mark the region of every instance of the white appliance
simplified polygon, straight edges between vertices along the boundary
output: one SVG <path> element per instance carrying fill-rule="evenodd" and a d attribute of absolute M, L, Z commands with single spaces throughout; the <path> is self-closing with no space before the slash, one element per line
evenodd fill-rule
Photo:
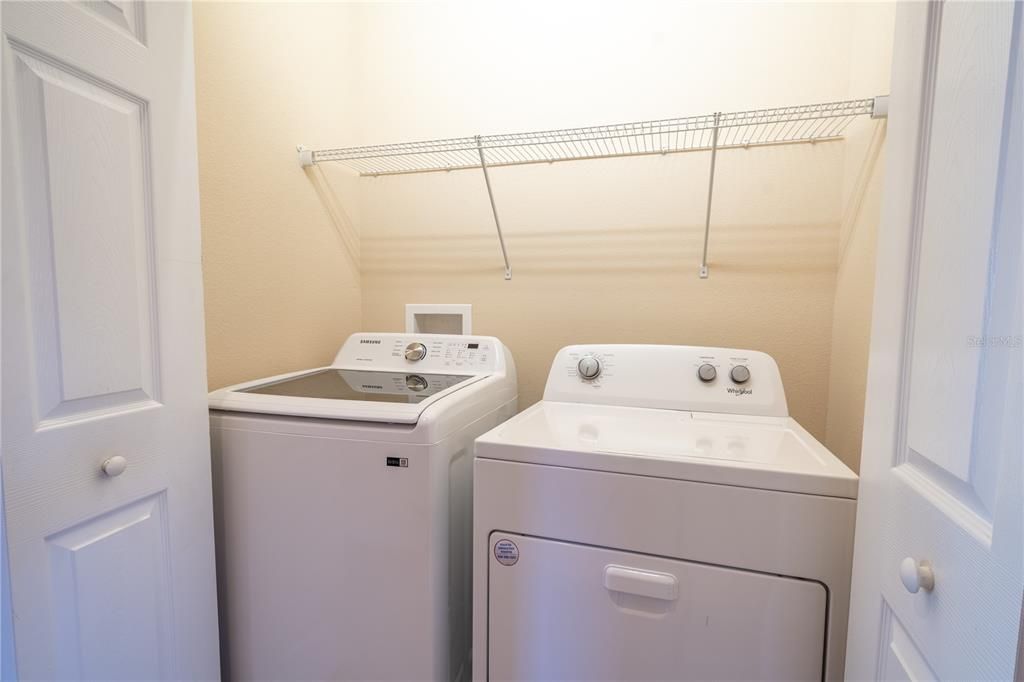
<path fill-rule="evenodd" d="M 348 338 L 331 366 L 251 381 L 210 394 L 222 645 L 227 679 L 445 680 L 468 676 L 471 615 L 471 499 L 473 439 L 515 413 L 518 392 L 513 358 L 501 342 L 493 337 L 362 333 Z"/>
<path fill-rule="evenodd" d="M 543 400 L 476 440 L 474 484 L 474 678 L 480 680 L 814 680 L 842 678 L 858 477 L 789 416 L 776 362 L 763 352 L 675 346 L 593 345 L 562 348 L 551 367 Z"/>

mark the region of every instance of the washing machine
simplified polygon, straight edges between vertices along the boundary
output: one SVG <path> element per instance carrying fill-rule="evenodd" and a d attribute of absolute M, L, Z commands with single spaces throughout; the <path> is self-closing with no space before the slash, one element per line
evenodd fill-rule
<path fill-rule="evenodd" d="M 746 350 L 676 346 L 578 345 L 561 349 L 551 366 L 543 400 L 478 438 L 474 450 L 474 679 L 481 680 L 842 680 L 858 477 L 790 416 L 778 367 L 770 355 Z"/>
<path fill-rule="evenodd" d="M 498 339 L 483 336 L 359 333 L 345 341 L 332 365 L 243 383 L 213 392 L 209 398 L 215 491 L 215 515 L 223 665 L 226 680 L 456 680 L 470 675 L 472 442 L 516 412 L 516 372 L 511 354 Z"/>

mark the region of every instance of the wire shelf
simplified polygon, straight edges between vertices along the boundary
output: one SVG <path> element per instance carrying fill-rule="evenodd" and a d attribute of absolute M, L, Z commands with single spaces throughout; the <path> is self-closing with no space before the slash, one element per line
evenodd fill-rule
<path fill-rule="evenodd" d="M 466 137 L 370 146 L 316 150 L 298 148 L 301 166 L 337 161 L 364 176 L 373 176 L 473 169 L 482 169 L 504 266 L 505 280 L 511 279 L 512 272 L 488 168 L 563 161 L 703 151 L 710 151 L 709 185 L 705 219 L 703 252 L 699 272 L 701 278 L 708 278 L 708 250 L 717 152 L 721 149 L 795 143 L 808 143 L 840 139 L 852 120 L 865 115 L 880 119 L 887 116 L 888 96 L 770 109 L 763 109 L 609 125 L 509 134 Z"/>
<path fill-rule="evenodd" d="M 839 139 L 852 120 L 864 115 L 878 116 L 878 97 L 816 104 L 596 126 L 521 133 L 476 136 L 369 146 L 316 150 L 300 150 L 304 164 L 338 162 L 365 176 L 373 176 L 483 168 L 484 154 L 486 166 L 493 167 L 588 159 L 675 153 L 767 145 L 824 141 Z"/>

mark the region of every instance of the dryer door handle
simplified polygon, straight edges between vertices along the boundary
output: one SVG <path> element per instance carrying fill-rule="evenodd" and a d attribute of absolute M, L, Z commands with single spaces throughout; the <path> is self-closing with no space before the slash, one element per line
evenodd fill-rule
<path fill-rule="evenodd" d="M 606 565 L 604 576 L 604 583 L 607 590 L 662 600 L 673 601 L 678 598 L 678 581 L 675 575 L 616 565 Z"/>

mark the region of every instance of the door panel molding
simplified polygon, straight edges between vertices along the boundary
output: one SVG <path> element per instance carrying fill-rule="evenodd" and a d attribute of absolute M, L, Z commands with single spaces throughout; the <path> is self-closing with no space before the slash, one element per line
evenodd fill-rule
<path fill-rule="evenodd" d="M 35 370 L 35 418 L 37 430 L 160 403 L 159 351 L 149 143 L 149 114 L 146 100 L 8 37 L 15 95 L 20 102 L 14 127 L 20 141 L 16 166 L 22 186 L 35 188 L 22 196 L 23 238 L 31 268 L 24 283 L 33 331 L 31 345 Z M 93 165 L 88 184 L 65 169 L 67 164 Z M 88 301 L 107 300 L 105 307 L 90 306 Z"/>
<path fill-rule="evenodd" d="M 947 139 L 936 140 L 935 117 L 937 79 L 943 57 L 943 45 L 943 15 L 948 5 L 944 2 L 929 3 L 922 73 L 922 100 L 917 123 L 917 149 L 910 229 L 910 249 L 905 296 L 905 309 L 897 421 L 898 427 L 892 467 L 902 469 L 911 482 L 938 507 L 949 510 L 951 517 L 985 544 L 991 543 L 998 463 L 979 458 L 978 430 L 957 427 L 978 414 L 987 348 L 983 346 L 971 366 L 952 367 L 954 352 L 940 350 L 931 363 L 939 363 L 929 372 L 921 368 L 923 353 L 919 314 L 921 284 L 928 285 L 929 296 L 937 296 L 934 282 L 922 283 L 922 250 L 928 241 L 935 242 L 937 228 L 944 226 L 930 219 L 929 184 L 932 167 L 931 148 L 949 146 Z M 984 276 L 982 270 L 991 264 L 990 255 L 998 236 L 994 218 L 995 188 L 992 192 L 993 211 L 985 210 L 987 230 L 982 227 L 974 241 L 984 240 L 975 256 L 986 263 L 961 264 L 978 279 Z M 960 341 L 966 349 L 972 338 L 983 338 L 991 326 L 989 301 L 992 294 L 992 282 L 978 280 L 986 301 L 975 329 L 955 328 L 962 332 Z M 1004 42 L 992 36 L 990 50 L 1003 57 L 1007 69 L 1011 48 L 1008 25 Z M 997 150 L 989 159 L 993 185 L 1002 160 Z M 947 378 L 942 385 L 919 386 L 931 376 Z M 1003 108 L 991 115 L 998 117 L 1000 132 L 1009 113 Z M 934 309 L 941 302 L 932 300 L 929 320 L 941 317 Z M 1004 84 L 1006 72 L 989 77 L 998 85 Z M 932 344 L 939 344 L 943 334 L 932 330 Z M 965 277 L 965 272 L 948 272 L 949 278 Z M 1001 145 L 1004 136 L 999 135 L 988 142 Z M 1000 94 L 1006 106 L 1010 106 L 1005 90 Z M 953 412 L 935 416 L 936 408 Z M 993 17 L 986 16 L 982 19 L 997 24 Z M 976 144 L 968 129 L 964 134 Z M 959 39 L 959 23 L 953 37 Z M 956 385 L 958 373 L 964 385 Z M 952 447 L 960 456 L 949 454 Z M 930 485 L 917 485 L 927 479 Z"/>
<path fill-rule="evenodd" d="M 77 0 L 80 6 L 93 13 L 103 21 L 125 34 L 143 46 L 146 44 L 145 33 L 145 3 L 131 0 L 124 1 L 102 0 Z"/>
<path fill-rule="evenodd" d="M 902 623 L 895 615 L 887 602 L 882 601 L 882 623 L 880 629 L 880 650 L 886 653 L 879 657 L 875 680 L 905 680 L 909 682 L 929 682 L 939 679 Z"/>
<path fill-rule="evenodd" d="M 74 656 L 61 656 L 59 660 L 63 667 L 56 672 L 61 679 L 169 679 L 172 675 L 173 644 L 167 647 L 165 633 L 173 633 L 175 628 L 172 592 L 166 491 L 161 491 L 55 533 L 45 539 L 50 558 L 50 571 L 54 597 L 54 620 L 60 651 L 75 652 Z M 112 646 L 120 650 L 115 668 L 103 664 L 110 659 L 105 655 L 96 656 L 96 652 Z"/>

